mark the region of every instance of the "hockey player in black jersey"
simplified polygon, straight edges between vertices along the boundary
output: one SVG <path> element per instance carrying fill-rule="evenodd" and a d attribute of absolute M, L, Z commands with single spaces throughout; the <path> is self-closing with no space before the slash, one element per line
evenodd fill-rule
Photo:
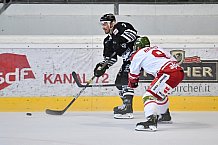
<path fill-rule="evenodd" d="M 116 77 L 115 84 L 117 84 L 117 89 L 119 90 L 119 94 L 123 102 L 124 103 L 120 106 L 114 107 L 114 118 L 119 119 L 128 118 L 126 119 L 133 118 L 133 110 L 132 105 L 134 93 L 134 91 L 132 88 L 128 87 L 128 76 L 130 61 L 130 57 L 133 50 L 133 45 L 137 38 L 137 32 L 131 24 L 126 22 L 116 22 L 116 17 L 112 14 L 104 14 L 100 19 L 101 24 L 105 34 L 108 34 L 103 43 L 104 44 L 104 48 L 103 52 L 104 60 L 96 65 L 95 69 L 94 70 L 94 74 L 97 78 L 98 77 L 102 76 L 108 68 L 114 64 L 117 60 L 117 56 L 122 57 L 123 61 L 122 65 Z M 102 66 L 105 61 L 109 61 L 107 66 L 102 68 Z M 116 51 L 116 55 L 109 59 L 110 57 Z"/>

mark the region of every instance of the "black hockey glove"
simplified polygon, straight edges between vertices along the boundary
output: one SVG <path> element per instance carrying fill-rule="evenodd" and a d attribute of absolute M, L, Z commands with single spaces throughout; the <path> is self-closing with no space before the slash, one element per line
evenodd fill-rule
<path fill-rule="evenodd" d="M 94 71 L 94 75 L 95 77 L 99 77 L 103 75 L 103 74 L 107 71 L 105 70 L 109 68 L 107 64 L 106 66 L 102 68 L 102 67 L 104 63 L 98 63 L 95 68 Z"/>

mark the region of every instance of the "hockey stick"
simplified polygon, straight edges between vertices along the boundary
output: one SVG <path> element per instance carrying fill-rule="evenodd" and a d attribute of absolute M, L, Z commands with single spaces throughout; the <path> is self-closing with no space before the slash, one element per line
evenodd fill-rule
<path fill-rule="evenodd" d="M 90 83 L 94 80 L 95 76 L 91 76 L 93 77 L 89 80 L 84 88 L 80 90 L 80 92 L 75 96 L 74 97 L 68 105 L 62 110 L 56 110 L 46 109 L 46 111 L 44 111 L 48 114 L 53 115 L 61 115 L 65 113 L 68 109 L 74 102 L 84 91 L 87 87 L 87 85 L 88 87 Z M 108 61 L 105 62 L 102 66 L 102 68 L 106 67 L 106 64 L 107 66 L 109 59 L 110 61 L 112 57 L 115 56 L 116 52 L 114 52 L 110 57 L 108 60 Z"/>
<path fill-rule="evenodd" d="M 86 85 L 88 84 L 85 85 L 81 84 L 79 80 L 75 71 L 74 72 L 73 70 L 72 75 L 78 87 L 106 87 L 117 86 L 119 85 L 113 84 L 100 84 Z"/>
<path fill-rule="evenodd" d="M 81 83 L 80 82 L 75 71 L 74 72 L 73 70 L 72 75 L 78 87 L 109 87 L 118 86 L 122 86 L 122 84 L 92 84 L 86 85 L 88 84 L 84 85 Z M 145 81 L 141 80 L 139 80 L 139 83 L 145 83 Z"/>
<path fill-rule="evenodd" d="M 79 93 L 75 96 L 74 97 L 68 105 L 62 110 L 56 110 L 46 109 L 46 113 L 52 115 L 61 115 L 65 113 L 66 111 L 73 103 L 81 94 L 82 93 L 83 93 L 86 88 L 85 86 L 83 89 L 81 89 Z M 87 83 L 86 85 L 88 85 L 94 80 L 95 76 L 93 76 Z"/>

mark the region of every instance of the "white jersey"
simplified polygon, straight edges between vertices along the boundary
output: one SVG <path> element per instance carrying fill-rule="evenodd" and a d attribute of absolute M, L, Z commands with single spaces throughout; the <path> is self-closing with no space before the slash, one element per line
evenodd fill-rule
<path fill-rule="evenodd" d="M 167 65 L 168 62 L 175 62 L 176 60 L 170 53 L 163 50 L 164 49 L 157 46 L 152 46 L 154 47 L 146 47 L 142 49 L 141 49 L 137 52 L 132 57 L 130 68 L 130 74 L 139 75 L 140 73 L 141 68 L 143 68 L 145 72 L 150 74 L 154 76 L 156 76 L 158 72 L 162 69 L 164 69 L 164 66 Z"/>

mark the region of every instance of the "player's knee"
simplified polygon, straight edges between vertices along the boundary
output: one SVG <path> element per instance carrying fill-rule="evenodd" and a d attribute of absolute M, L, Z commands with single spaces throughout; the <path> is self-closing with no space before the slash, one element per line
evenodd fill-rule
<path fill-rule="evenodd" d="M 155 102 L 157 100 L 152 94 L 146 91 L 142 98 L 143 99 L 143 103 L 145 103 L 145 102 L 154 100 Z"/>
<path fill-rule="evenodd" d="M 115 83 L 117 89 L 122 91 L 122 86 L 119 84 Z"/>

